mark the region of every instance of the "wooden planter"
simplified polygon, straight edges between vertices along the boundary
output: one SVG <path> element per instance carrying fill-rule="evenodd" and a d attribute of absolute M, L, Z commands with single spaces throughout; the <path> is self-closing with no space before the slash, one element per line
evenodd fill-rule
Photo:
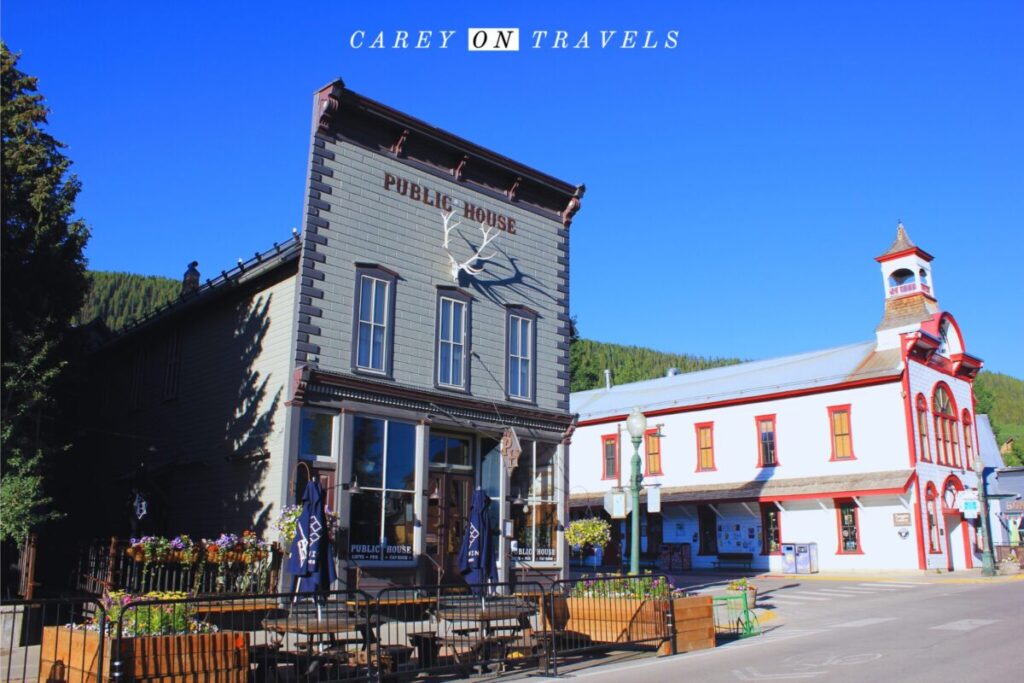
<path fill-rule="evenodd" d="M 120 656 L 125 678 L 163 683 L 246 683 L 249 676 L 249 635 L 243 633 L 227 631 L 218 633 L 122 638 Z M 68 683 L 97 683 L 97 668 L 102 672 L 102 680 L 108 679 L 111 673 L 110 664 L 116 639 L 108 636 L 104 643 L 103 662 L 97 663 L 100 634 L 94 631 L 74 630 L 66 626 L 46 626 L 43 631 L 40 653 L 40 680 Z"/>
<path fill-rule="evenodd" d="M 646 640 L 654 640 L 667 633 L 665 613 L 668 606 L 666 600 L 615 598 L 581 598 L 553 596 L 553 629 L 559 631 L 567 631 L 588 636 L 593 641 L 599 643 L 634 642 Z M 550 617 L 545 609 L 545 621 Z"/>
<path fill-rule="evenodd" d="M 747 605 L 749 609 L 753 609 L 756 605 L 758 590 L 755 586 L 751 586 L 746 590 L 747 598 Z M 743 591 L 737 590 L 727 590 L 724 595 L 731 596 L 742 596 Z"/>
<path fill-rule="evenodd" d="M 697 650 L 715 648 L 716 640 L 712 597 L 708 595 L 672 599 L 672 607 L 676 633 L 675 640 L 675 653 L 682 653 Z M 659 648 L 658 656 L 673 654 L 672 641 L 666 641 Z"/>

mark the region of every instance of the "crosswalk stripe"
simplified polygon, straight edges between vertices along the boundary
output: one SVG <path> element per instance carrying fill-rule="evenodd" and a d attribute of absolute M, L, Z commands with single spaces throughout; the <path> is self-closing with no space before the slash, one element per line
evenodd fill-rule
<path fill-rule="evenodd" d="M 872 587 L 872 588 L 853 586 L 847 586 L 842 588 L 842 590 L 846 590 L 855 593 L 873 593 L 881 591 L 881 592 L 894 591 L 899 590 L 891 587 Z"/>
<path fill-rule="evenodd" d="M 823 593 L 839 595 L 849 597 L 859 595 L 862 593 L 850 591 L 843 589 L 821 589 L 817 592 Z"/>
<path fill-rule="evenodd" d="M 824 597 L 812 597 L 802 593 L 798 595 L 788 594 L 781 595 L 771 594 L 767 594 L 763 596 L 765 599 L 772 600 L 780 600 L 787 601 L 785 600 L 808 601 L 828 601 L 832 598 Z"/>
<path fill-rule="evenodd" d="M 930 630 L 941 630 L 968 631 L 995 623 L 1000 620 L 982 619 L 963 619 L 936 626 L 930 627 Z"/>
<path fill-rule="evenodd" d="M 885 618 L 868 618 L 832 625 L 836 628 L 854 628 L 874 625 L 891 621 L 898 619 L 894 617 L 887 617 Z"/>
<path fill-rule="evenodd" d="M 922 585 L 928 585 L 924 582 L 908 582 L 886 581 L 881 581 L 879 582 L 858 584 L 864 586 L 883 586 L 908 587 L 914 587 Z"/>

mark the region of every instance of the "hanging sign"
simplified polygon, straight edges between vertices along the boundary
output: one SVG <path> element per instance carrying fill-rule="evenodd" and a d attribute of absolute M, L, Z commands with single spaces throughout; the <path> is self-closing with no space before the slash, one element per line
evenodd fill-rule
<path fill-rule="evenodd" d="M 604 501 L 604 510 L 614 519 L 623 519 L 628 515 L 627 504 L 627 493 L 621 488 L 614 488 L 606 491 Z"/>
<path fill-rule="evenodd" d="M 964 499 L 961 504 L 961 510 L 965 519 L 977 519 L 979 512 L 979 504 L 977 500 Z"/>
<path fill-rule="evenodd" d="M 647 487 L 647 511 L 650 513 L 661 513 L 661 484 L 654 484 L 654 485 Z"/>
<path fill-rule="evenodd" d="M 507 471 L 510 473 L 517 467 L 522 448 L 514 428 L 508 427 L 503 434 L 500 446 L 501 455 Z"/>

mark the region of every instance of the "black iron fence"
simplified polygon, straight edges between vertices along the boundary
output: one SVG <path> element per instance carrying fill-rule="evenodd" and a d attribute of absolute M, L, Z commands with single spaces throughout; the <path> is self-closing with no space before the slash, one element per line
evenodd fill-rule
<path fill-rule="evenodd" d="M 107 540 L 96 540 L 81 548 L 70 584 L 77 591 L 97 595 L 112 590 L 122 590 L 137 594 L 155 591 L 178 591 L 198 595 L 221 593 L 245 593 L 268 592 L 276 590 L 283 558 L 279 547 L 275 544 L 263 555 L 251 562 L 238 561 L 212 562 L 205 559 L 205 553 L 197 554 L 192 562 L 136 560 L 126 553 L 131 544 L 125 539 L 112 538 Z"/>
<path fill-rule="evenodd" d="M 413 678 L 421 672 L 436 675 L 474 675 L 519 669 L 539 669 L 556 675 L 560 666 L 597 652 L 663 648 L 674 642 L 675 629 L 670 599 L 651 590 L 652 581 L 668 581 L 649 577 L 621 577 L 611 590 L 594 591 L 578 581 L 559 581 L 546 588 L 538 583 L 492 584 L 485 587 L 425 586 L 385 589 L 375 596 L 357 590 L 322 593 L 270 593 L 146 599 L 97 599 L 19 601 L 3 605 L 3 681 L 86 683 L 180 679 L 224 683 L 379 681 Z"/>

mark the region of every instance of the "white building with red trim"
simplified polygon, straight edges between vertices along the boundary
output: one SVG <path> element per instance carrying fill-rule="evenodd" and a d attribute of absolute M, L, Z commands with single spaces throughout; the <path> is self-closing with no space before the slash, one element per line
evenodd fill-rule
<path fill-rule="evenodd" d="M 967 353 L 963 335 L 953 316 L 938 307 L 931 271 L 932 256 L 912 243 L 901 223 L 893 245 L 879 257 L 885 295 L 885 313 L 873 340 L 826 350 L 711 369 L 571 394 L 571 410 L 579 415 L 569 482 L 573 515 L 601 514 L 606 491 L 628 485 L 633 448 L 624 423 L 633 405 L 642 408 L 650 427 L 641 445 L 645 487 L 660 483 L 661 514 L 647 513 L 646 492 L 641 501 L 641 551 L 651 560 L 667 549 L 689 554 L 693 568 L 711 567 L 724 559 L 749 560 L 754 568 L 782 571 L 782 544 L 816 542 L 820 570 L 884 570 L 965 569 L 979 564 L 977 520 L 965 519 L 958 508 L 958 493 L 977 486 L 971 464 L 977 453 L 972 382 L 983 363 Z M 625 524 L 614 524 L 613 544 L 605 551 L 605 564 L 615 564 L 627 541 Z"/>

